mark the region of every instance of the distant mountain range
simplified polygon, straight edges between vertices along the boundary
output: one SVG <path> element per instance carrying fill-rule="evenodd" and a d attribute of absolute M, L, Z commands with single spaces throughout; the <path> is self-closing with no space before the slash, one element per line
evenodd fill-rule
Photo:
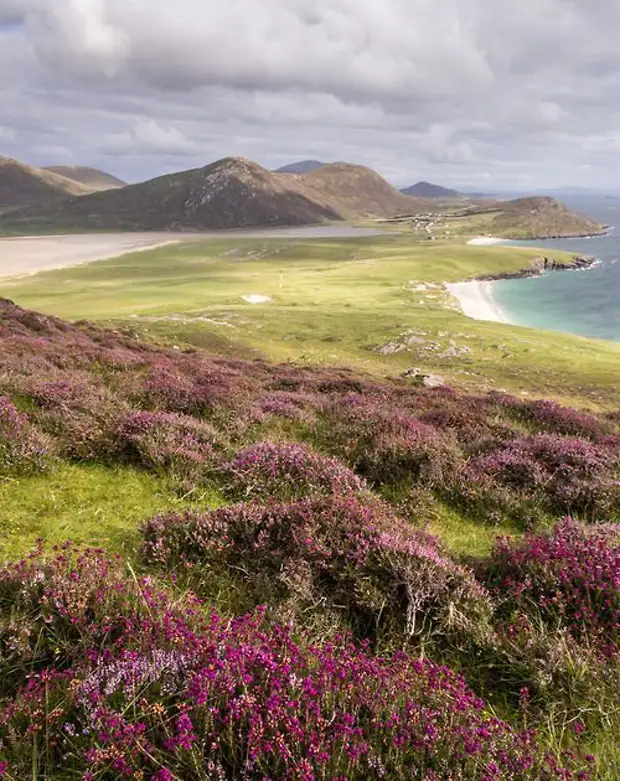
<path fill-rule="evenodd" d="M 460 198 L 464 196 L 456 190 L 445 188 L 425 181 L 421 181 L 400 191 L 404 194 L 422 198 L 440 199 L 438 198 Z"/>
<path fill-rule="evenodd" d="M 302 174 L 317 170 L 328 164 L 315 160 L 304 160 L 302 161 L 294 162 L 284 166 L 275 170 L 274 173 L 293 173 Z"/>
<path fill-rule="evenodd" d="M 103 172 L 82 167 L 37 169 L 7 158 L 0 158 L 0 231 L 52 230 L 200 230 L 255 227 L 308 225 L 329 221 L 403 217 L 445 209 L 440 199 L 462 198 L 456 213 L 450 205 L 454 218 L 485 215 L 485 230 L 492 236 L 511 238 L 532 238 L 583 235 L 601 232 L 602 226 L 571 211 L 560 202 L 548 197 L 523 198 L 510 201 L 469 201 L 456 192 L 423 181 L 401 193 L 371 168 L 342 162 L 325 164 L 306 160 L 307 172 L 272 172 L 244 158 L 228 157 L 203 167 L 159 177 L 134 185 L 127 185 Z"/>
<path fill-rule="evenodd" d="M 402 194 L 370 168 L 344 163 L 331 163 L 303 174 L 271 172 L 257 164 L 242 158 L 226 158 L 204 167 L 156 178 L 142 183 L 52 203 L 12 214 L 10 218 L 14 225 L 33 223 L 58 230 L 80 229 L 145 230 L 220 229 L 224 228 L 308 224 L 334 220 L 347 220 L 377 217 L 390 217 L 400 213 L 411 214 L 429 205 Z"/>

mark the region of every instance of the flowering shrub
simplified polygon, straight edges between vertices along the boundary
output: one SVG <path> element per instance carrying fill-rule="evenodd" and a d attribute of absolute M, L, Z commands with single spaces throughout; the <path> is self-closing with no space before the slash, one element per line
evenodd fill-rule
<path fill-rule="evenodd" d="M 12 778 L 29 778 L 35 766 L 44 777 L 179 779 L 185 780 L 279 778 L 295 780 L 346 778 L 355 781 L 369 778 L 478 779 L 576 778 L 580 768 L 575 757 L 565 756 L 565 768 L 540 748 L 535 732 L 519 732 L 488 712 L 484 702 L 469 690 L 464 679 L 445 667 L 400 653 L 387 657 L 374 657 L 339 638 L 333 644 L 311 645 L 288 628 L 269 625 L 263 611 L 231 622 L 201 613 L 196 605 L 185 605 L 154 589 L 149 580 L 126 579 L 119 565 L 90 550 L 79 557 L 69 549 L 49 562 L 37 557 L 0 573 L 1 642 L 12 649 L 11 658 L 0 657 L 0 677 L 5 698 L 0 709 L 0 738 L 5 772 Z M 28 631 L 25 656 L 4 627 L 7 617 L 22 624 L 13 631 Z M 21 665 L 22 681 L 4 675 Z M 63 632 L 70 631 L 80 642 L 70 643 Z"/>
<path fill-rule="evenodd" d="M 259 411 L 265 415 L 271 415 L 291 420 L 309 422 L 315 419 L 315 410 L 320 397 L 305 393 L 296 393 L 284 391 L 274 391 L 264 394 L 259 402 Z"/>
<path fill-rule="evenodd" d="M 262 442 L 243 449 L 224 468 L 232 495 L 242 498 L 289 500 L 315 495 L 325 495 L 335 493 L 347 494 L 365 491 L 365 483 L 343 464 L 336 459 L 324 456 L 301 444 L 288 443 Z"/>
<path fill-rule="evenodd" d="M 472 401 L 471 406 L 465 406 L 460 399 L 458 403 L 439 407 L 426 412 L 419 417 L 422 422 L 437 429 L 454 434 L 464 452 L 469 455 L 474 455 L 489 451 L 499 446 L 505 441 L 515 438 L 519 434 L 511 425 L 488 416 L 488 410 L 480 407 L 476 400 Z"/>
<path fill-rule="evenodd" d="M 428 485 L 439 485 L 455 470 L 459 457 L 454 440 L 447 435 L 397 410 L 380 397 L 369 398 L 349 393 L 343 401 L 334 402 L 328 411 L 323 425 L 319 427 L 319 435 L 324 438 L 329 447 L 371 482 L 376 485 L 391 485 L 406 481 Z"/>
<path fill-rule="evenodd" d="M 459 566 L 442 552 L 436 539 L 413 529 L 393 515 L 386 505 L 377 501 L 363 503 L 352 497 L 336 496 L 281 505 L 243 504 L 206 513 L 170 514 L 153 518 L 144 527 L 143 559 L 147 562 L 167 566 L 219 568 L 240 573 L 256 604 L 269 600 L 275 602 L 290 601 L 296 605 L 346 608 L 348 620 L 365 634 L 373 634 L 381 623 L 408 635 L 445 634 L 470 628 L 488 613 L 486 594 L 468 569 Z"/>
<path fill-rule="evenodd" d="M 239 397 L 244 384 L 244 377 L 234 370 L 229 371 L 213 362 L 208 362 L 199 356 L 191 357 L 183 355 L 173 359 L 158 358 L 152 362 L 146 376 L 141 382 L 133 395 L 138 404 L 150 409 L 182 413 L 192 415 L 200 415 L 211 411 L 219 405 L 230 400 L 234 389 Z M 236 380 L 236 387 L 232 384 Z"/>
<path fill-rule="evenodd" d="M 29 421 L 26 415 L 20 413 L 9 399 L 4 396 L 0 396 L 0 474 L 25 474 L 43 471 L 49 464 L 50 451 L 49 444 L 45 438 Z"/>
<path fill-rule="evenodd" d="M 617 476 L 618 463 L 607 448 L 584 440 L 542 434 L 513 440 L 489 454 L 472 459 L 463 474 L 465 485 L 464 496 L 471 486 L 481 485 L 483 494 L 492 497 L 494 489 L 507 489 L 510 493 L 535 498 L 546 511 L 557 514 L 570 512 L 586 518 L 596 518 L 620 511 L 620 483 Z"/>
<path fill-rule="evenodd" d="M 608 653 L 616 653 L 620 647 L 620 526 L 598 527 L 585 527 L 569 518 L 555 526 L 549 534 L 527 536 L 523 542 L 512 544 L 506 539 L 500 541 L 486 569 L 486 580 L 491 587 L 497 590 L 510 606 L 524 612 L 541 616 L 548 625 L 566 627 L 576 639 L 593 642 Z"/>
<path fill-rule="evenodd" d="M 170 413 L 134 411 L 121 417 L 115 425 L 114 434 L 117 451 L 125 458 L 141 466 L 169 476 L 185 488 L 191 489 L 201 482 L 218 461 L 219 457 L 217 450 L 223 444 L 220 436 L 211 424 L 183 415 Z"/>
<path fill-rule="evenodd" d="M 590 414 L 560 405 L 552 401 L 546 400 L 522 401 L 513 399 L 510 406 L 514 416 L 535 425 L 537 429 L 547 432 L 576 437 L 582 437 L 597 441 L 609 434 L 609 429 L 602 421 Z"/>
<path fill-rule="evenodd" d="M 21 389 L 39 408 L 36 415 L 38 421 L 43 428 L 57 440 L 60 454 L 68 458 L 84 460 L 106 459 L 112 450 L 112 428 L 115 418 L 126 408 L 121 400 L 102 385 L 93 383 L 88 375 L 77 374 L 67 377 L 62 374 L 44 379 L 37 379 L 24 384 Z"/>

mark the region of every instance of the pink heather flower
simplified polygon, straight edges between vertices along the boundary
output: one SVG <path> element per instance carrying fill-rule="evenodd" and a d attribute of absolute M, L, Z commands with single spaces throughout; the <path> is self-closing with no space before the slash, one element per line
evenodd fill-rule
<path fill-rule="evenodd" d="M 156 774 L 152 776 L 152 781 L 173 781 L 173 775 L 169 770 L 165 768 L 161 768 Z"/>

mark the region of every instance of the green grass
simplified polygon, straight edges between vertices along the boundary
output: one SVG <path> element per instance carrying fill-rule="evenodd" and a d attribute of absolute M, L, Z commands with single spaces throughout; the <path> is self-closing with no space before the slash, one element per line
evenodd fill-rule
<path fill-rule="evenodd" d="M 440 507 L 429 522 L 428 531 L 441 539 L 449 553 L 457 557 L 480 559 L 490 555 L 497 537 L 507 535 L 518 537 L 522 534 L 520 530 L 511 526 L 507 523 L 501 526 L 488 525 L 462 515 L 450 507 Z"/>
<path fill-rule="evenodd" d="M 479 248 L 441 240 L 430 242 L 393 234 L 378 238 L 339 240 L 221 240 L 142 252 L 115 259 L 2 282 L 0 293 L 21 305 L 72 320 L 87 319 L 128 329 L 141 339 L 180 345 L 197 345 L 223 354 L 322 364 L 346 364 L 380 375 L 396 375 L 413 366 L 442 375 L 451 384 L 476 390 L 501 389 L 601 408 L 617 405 L 620 382 L 620 344 L 472 320 L 463 316 L 443 289 L 415 290 L 416 285 L 466 279 L 485 273 L 517 270 L 526 266 L 536 250 L 508 247 Z M 139 523 L 156 513 L 195 504 L 212 508 L 223 502 L 215 490 L 200 497 L 179 498 L 161 478 L 129 468 L 63 463 L 48 475 L 0 481 L 0 559 L 14 559 L 27 553 L 41 536 L 49 545 L 67 540 L 99 546 L 132 559 L 139 541 Z M 442 538 L 450 554 L 467 559 L 488 556 L 497 534 L 519 533 L 508 525 L 486 526 L 446 506 L 436 505 L 428 514 L 428 530 Z M 596 777 L 614 778 L 619 756 L 614 742 L 603 732 L 596 750 L 603 765 Z M 411 328 L 419 339 L 405 351 L 385 356 L 375 350 Z M 237 597 L 225 580 L 213 584 L 212 600 L 229 608 Z M 272 297 L 271 303 L 252 306 L 241 299 L 252 292 Z M 456 357 L 439 357 L 452 342 L 471 351 Z M 292 425 L 281 433 L 294 439 Z"/>
<path fill-rule="evenodd" d="M 174 246 L 2 282 L 0 293 L 24 306 L 72 320 L 87 319 L 131 329 L 139 338 L 174 344 L 199 346 L 225 354 L 321 364 L 346 364 L 382 375 L 396 375 L 413 366 L 442 375 L 452 385 L 476 389 L 507 389 L 597 407 L 617 404 L 620 381 L 620 344 L 470 319 L 460 313 L 454 300 L 440 287 L 425 291 L 414 290 L 417 284 L 461 280 L 492 272 L 514 271 L 526 267 L 537 250 L 502 246 L 483 248 L 442 240 L 430 242 L 407 235 L 390 234 L 377 237 L 333 240 L 229 239 Z M 424 341 L 394 355 L 382 355 L 375 350 L 413 328 Z M 255 293 L 272 297 L 272 302 L 256 305 L 246 303 L 242 296 Z M 452 342 L 471 351 L 458 357 L 440 357 Z"/>
<path fill-rule="evenodd" d="M 169 509 L 188 506 L 187 500 L 181 500 L 168 488 L 165 482 L 152 475 L 127 468 L 109 468 L 93 465 L 63 464 L 50 474 L 14 479 L 5 479 L 0 482 L 0 560 L 11 560 L 21 557 L 34 548 L 39 537 L 51 545 L 69 540 L 103 547 L 112 552 L 122 552 L 131 557 L 139 540 L 138 528 L 140 523 L 156 513 Z M 211 507 L 219 503 L 217 495 L 208 493 L 198 501 Z"/>

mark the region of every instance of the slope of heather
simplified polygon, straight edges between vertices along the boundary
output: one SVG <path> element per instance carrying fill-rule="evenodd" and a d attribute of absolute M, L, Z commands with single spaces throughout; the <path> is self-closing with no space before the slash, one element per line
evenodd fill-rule
<path fill-rule="evenodd" d="M 400 190 L 402 193 L 407 195 L 424 198 L 459 198 L 463 195 L 456 190 L 447 188 L 424 181 L 421 181 L 409 187 Z"/>
<path fill-rule="evenodd" d="M 560 201 L 550 197 L 530 197 L 504 202 L 500 205 L 500 210 L 490 223 L 489 228 L 491 235 L 514 239 L 557 238 L 595 235 L 605 231 L 605 226 L 572 211 Z"/>
<path fill-rule="evenodd" d="M 618 415 L 589 415 L 560 405 L 499 394 L 470 395 L 363 376 L 347 370 L 225 359 L 199 350 L 161 349 L 121 333 L 40 315 L 0 301 L 0 407 L 1 545 L 20 559 L 0 567 L 0 773 L 7 778 L 140 778 L 154 780 L 392 778 L 480 780 L 616 778 L 619 595 L 620 431 Z M 446 518 L 523 538 L 499 544 L 478 562 L 456 559 L 427 525 Z M 149 504 L 138 526 L 133 496 L 114 489 L 128 475 L 145 475 L 168 490 L 168 506 L 155 513 Z M 105 472 L 125 531 L 112 537 L 99 504 L 84 493 L 81 478 Z M 72 496 L 62 518 L 47 526 L 50 544 L 73 534 L 96 549 L 68 542 L 49 554 L 42 542 L 29 558 L 21 555 L 57 511 L 59 494 Z M 37 497 L 37 513 L 20 514 L 23 496 Z M 71 482 L 59 489 L 57 480 L 68 471 Z"/>
<path fill-rule="evenodd" d="M 285 165 L 275 170 L 275 173 L 294 173 L 301 174 L 310 172 L 321 168 L 327 163 L 315 160 L 302 160 Z"/>
<path fill-rule="evenodd" d="M 90 167 L 73 165 L 62 165 L 60 166 L 51 166 L 41 169 L 58 175 L 89 188 L 93 191 L 100 191 L 120 188 L 126 186 L 126 182 L 102 170 Z"/>
<path fill-rule="evenodd" d="M 71 196 L 82 195 L 92 192 L 91 188 L 81 183 L 70 180 L 53 172 L 35 168 L 10 158 L 0 157 L 0 208 L 14 208 L 53 203 Z"/>
<path fill-rule="evenodd" d="M 171 230 L 218 229 L 244 227 L 312 224 L 326 221 L 410 213 L 422 203 L 401 194 L 374 172 L 361 166 L 334 164 L 306 174 L 275 174 L 243 158 L 226 158 L 205 167 L 161 177 L 142 183 L 91 195 L 86 200 L 74 198 L 49 208 L 27 210 L 2 221 L 5 229 L 31 225 L 61 229 Z"/>

